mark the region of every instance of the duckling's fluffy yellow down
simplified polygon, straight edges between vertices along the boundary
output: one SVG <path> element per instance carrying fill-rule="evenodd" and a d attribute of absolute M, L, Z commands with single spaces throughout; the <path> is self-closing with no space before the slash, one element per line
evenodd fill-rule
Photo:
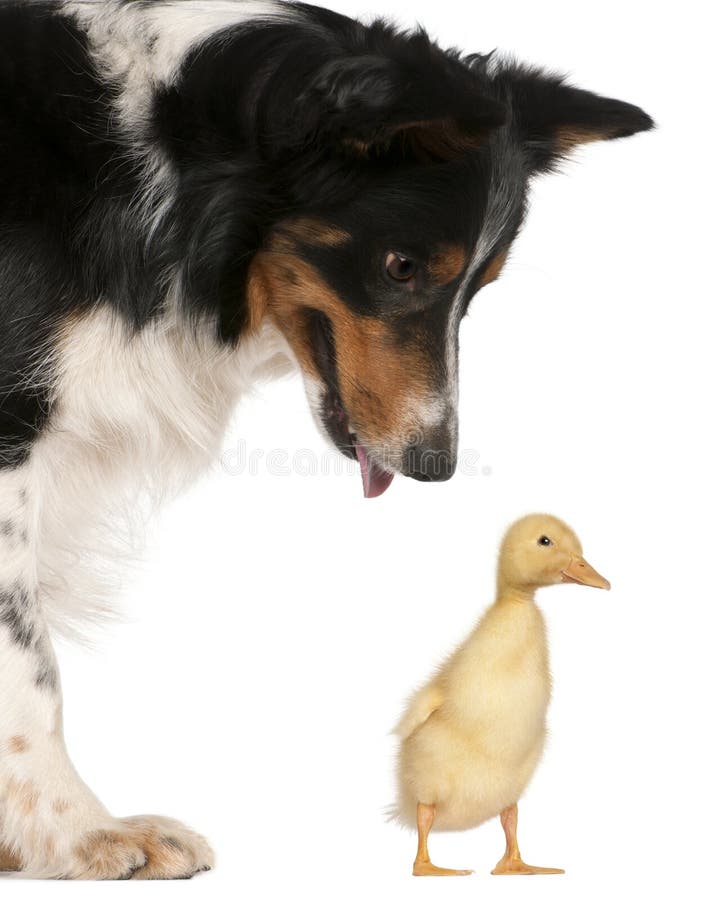
<path fill-rule="evenodd" d="M 399 794 L 395 817 L 404 824 L 414 826 L 417 803 L 436 804 L 435 830 L 461 830 L 475 827 L 517 801 L 532 776 L 544 748 L 546 711 L 551 693 L 545 628 L 540 609 L 531 601 L 500 601 L 488 610 L 476 628 L 430 682 L 414 695 L 396 731 L 402 740 L 398 766 Z"/>

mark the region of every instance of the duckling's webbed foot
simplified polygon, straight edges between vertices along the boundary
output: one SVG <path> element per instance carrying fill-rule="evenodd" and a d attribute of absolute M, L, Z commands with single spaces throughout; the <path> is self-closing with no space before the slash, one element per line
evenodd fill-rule
<path fill-rule="evenodd" d="M 418 846 L 416 857 L 413 866 L 412 875 L 417 876 L 459 876 L 472 874 L 472 870 L 443 868 L 433 865 L 430 859 L 427 846 L 427 839 L 435 818 L 435 805 L 418 803 L 417 808 Z"/>
<path fill-rule="evenodd" d="M 516 803 L 503 811 L 500 816 L 506 839 L 506 849 L 504 855 L 491 874 L 496 875 L 526 875 L 549 874 L 564 874 L 564 869 L 531 866 L 523 862 L 521 858 L 517 840 L 518 809 Z"/>
<path fill-rule="evenodd" d="M 525 875 L 548 874 L 564 874 L 565 870 L 558 868 L 551 868 L 532 866 L 525 863 L 520 859 L 508 859 L 505 856 L 490 873 L 494 875 Z"/>
<path fill-rule="evenodd" d="M 472 870 L 443 868 L 434 865 L 429 861 L 422 861 L 416 860 L 413 865 L 413 876 L 462 876 L 472 874 Z"/>

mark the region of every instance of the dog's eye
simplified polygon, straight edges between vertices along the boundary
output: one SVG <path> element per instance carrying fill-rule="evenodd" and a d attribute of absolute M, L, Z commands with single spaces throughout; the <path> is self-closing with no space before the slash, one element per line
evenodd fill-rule
<path fill-rule="evenodd" d="M 388 275 L 391 279 L 400 282 L 406 282 L 411 280 L 415 275 L 417 271 L 417 264 L 414 260 L 395 252 L 390 252 L 386 255 L 385 262 L 385 268 Z"/>
<path fill-rule="evenodd" d="M 548 546 L 552 544 L 552 542 L 548 536 L 542 535 L 538 540 L 538 544 L 544 546 Z"/>

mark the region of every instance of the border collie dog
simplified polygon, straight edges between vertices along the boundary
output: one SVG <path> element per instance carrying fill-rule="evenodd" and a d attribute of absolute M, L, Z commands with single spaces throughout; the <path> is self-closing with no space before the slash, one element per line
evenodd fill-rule
<path fill-rule="evenodd" d="M 458 328 L 474 294 L 498 276 L 525 214 L 528 182 L 582 142 L 628 136 L 653 126 L 638 107 L 577 89 L 558 77 L 491 55 L 467 55 L 438 47 L 422 30 L 404 33 L 381 21 L 367 25 L 308 4 L 222 0 L 0 0 L 0 863 L 35 876 L 96 879 L 189 877 L 213 864 L 206 840 L 176 821 L 154 816 L 115 819 L 76 773 L 64 747 L 60 685 L 49 632 L 100 609 L 105 568 L 96 556 L 117 560 L 116 518 L 120 509 L 143 509 L 136 499 L 173 494 L 216 458 L 226 424 L 242 391 L 255 379 L 298 367 L 315 419 L 334 446 L 360 463 L 366 496 L 378 496 L 397 472 L 427 482 L 451 476 L 457 438 Z"/>

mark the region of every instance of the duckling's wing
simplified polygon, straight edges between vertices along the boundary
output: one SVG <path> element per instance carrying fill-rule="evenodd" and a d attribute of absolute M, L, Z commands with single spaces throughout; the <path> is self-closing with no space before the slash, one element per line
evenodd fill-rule
<path fill-rule="evenodd" d="M 402 717 L 394 730 L 394 734 L 398 735 L 401 739 L 407 738 L 419 727 L 442 705 L 445 696 L 442 687 L 437 681 L 427 685 L 415 693 Z"/>

